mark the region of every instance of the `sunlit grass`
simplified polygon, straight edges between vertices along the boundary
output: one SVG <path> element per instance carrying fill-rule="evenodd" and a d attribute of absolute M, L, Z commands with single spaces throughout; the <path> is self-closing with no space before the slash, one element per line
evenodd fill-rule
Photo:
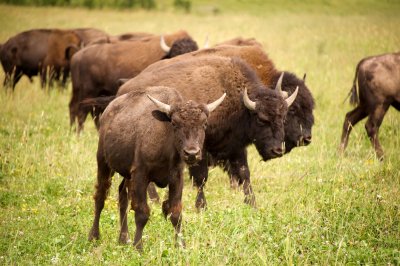
<path fill-rule="evenodd" d="M 183 14 L 168 12 L 122 11 L 0 6 L 0 41 L 4 42 L 9 36 L 26 29 L 44 27 L 97 27 L 114 34 L 130 31 L 169 32 L 184 28 L 201 44 L 207 34 L 212 44 L 237 36 L 254 37 L 261 42 L 279 69 L 292 71 L 301 77 L 306 71 L 308 84 L 316 100 L 316 123 L 313 129 L 313 143 L 307 147 L 298 148 L 282 158 L 263 163 L 253 147 L 249 148 L 249 161 L 253 186 L 256 195 L 257 210 L 243 204 L 243 192 L 230 189 L 227 176 L 219 169 L 211 170 L 206 192 L 208 210 L 198 213 L 194 207 L 195 191 L 185 173 L 183 229 L 187 247 L 183 250 L 174 248 L 173 229 L 169 221 L 164 219 L 159 205 L 151 204 L 152 216 L 144 231 L 144 252 L 140 255 L 130 245 L 122 246 L 117 243 L 119 224 L 117 205 L 117 186 L 121 178 L 116 174 L 114 184 L 101 219 L 101 240 L 92 244 L 86 240 L 93 217 L 93 195 L 96 171 L 95 153 L 97 146 L 97 133 L 92 123 L 87 120 L 84 133 L 79 138 L 69 129 L 68 104 L 72 89 L 42 91 L 37 78 L 31 83 L 24 77 L 18 85 L 14 93 L 1 89 L 0 97 L 0 265 L 27 264 L 41 265 L 56 264 L 68 265 L 85 264 L 191 264 L 217 265 L 236 264 L 268 265 L 275 264 L 400 264 L 400 257 L 400 190 L 400 117 L 396 110 L 390 109 L 380 129 L 381 142 L 386 154 L 385 162 L 377 161 L 362 122 L 352 131 L 347 151 L 343 157 L 338 157 L 337 150 L 344 116 L 351 108 L 344 100 L 351 87 L 357 62 L 365 56 L 399 50 L 400 36 L 400 17 L 393 15 L 395 11 L 363 13 L 296 12 L 276 9 L 265 16 L 245 12 L 232 14 L 223 12 L 219 15 Z M 133 212 L 129 214 L 130 233 L 134 232 Z M 0 71 L 0 80 L 4 79 L 4 72 Z"/>

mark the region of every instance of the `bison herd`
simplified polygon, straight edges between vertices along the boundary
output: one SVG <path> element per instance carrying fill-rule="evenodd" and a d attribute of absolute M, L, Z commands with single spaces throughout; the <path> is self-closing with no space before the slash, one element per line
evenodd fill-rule
<path fill-rule="evenodd" d="M 142 249 L 142 232 L 149 218 L 150 211 L 147 202 L 147 194 L 154 199 L 159 199 L 154 186 L 169 188 L 168 199 L 161 204 L 165 217 L 169 216 L 175 229 L 177 244 L 184 245 L 181 235 L 183 172 L 184 164 L 188 167 L 190 176 L 198 190 L 195 206 L 200 209 L 205 208 L 207 203 L 204 193 L 210 167 L 221 166 L 228 175 L 231 182 L 242 185 L 246 204 L 256 206 L 256 199 L 252 189 L 246 148 L 253 143 L 263 162 L 280 157 L 294 148 L 310 144 L 312 138 L 314 100 L 304 78 L 299 78 L 293 73 L 276 69 L 261 44 L 254 39 L 235 38 L 210 47 L 199 48 L 197 44 L 185 30 L 163 35 L 137 32 L 113 36 L 94 28 L 63 29 L 34 29 L 17 34 L 0 46 L 0 58 L 5 74 L 4 86 L 13 88 L 24 74 L 31 80 L 33 76 L 39 75 L 42 87 L 51 86 L 56 81 L 65 86 L 70 74 L 72 82 L 72 96 L 69 105 L 71 128 L 76 124 L 78 134 L 82 131 L 87 115 L 91 114 L 99 133 L 97 156 L 98 171 L 95 198 L 95 217 L 89 236 L 90 240 L 99 238 L 99 222 L 113 173 L 117 172 L 124 178 L 119 186 L 120 234 L 120 243 L 128 243 L 127 211 L 129 200 L 135 213 L 136 231 L 133 242 L 136 248 Z M 357 103 L 357 107 L 346 115 L 340 148 L 343 152 L 346 147 L 350 131 L 357 122 L 368 116 L 366 129 L 379 159 L 383 158 L 383 151 L 378 139 L 378 129 L 390 105 L 400 110 L 400 52 L 362 59 L 358 65 L 351 94 L 351 103 Z"/>

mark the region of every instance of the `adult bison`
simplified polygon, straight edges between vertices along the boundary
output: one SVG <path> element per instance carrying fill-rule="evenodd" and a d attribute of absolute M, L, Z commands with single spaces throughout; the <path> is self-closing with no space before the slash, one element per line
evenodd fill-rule
<path fill-rule="evenodd" d="M 106 43 L 93 45 L 76 53 L 73 58 L 71 64 L 71 72 L 73 89 L 72 96 L 69 106 L 70 112 L 70 122 L 71 126 L 78 120 L 77 132 L 80 132 L 83 128 L 83 124 L 88 113 L 92 114 L 95 120 L 96 126 L 98 126 L 98 120 L 99 112 L 80 104 L 83 99 L 98 97 L 104 95 L 115 95 L 119 86 L 118 80 L 122 78 L 131 78 L 137 75 L 145 68 L 156 61 L 199 49 L 197 45 L 185 31 L 179 31 L 175 33 L 166 35 L 162 38 L 159 36 L 153 36 L 133 41 L 123 41 L 115 43 Z M 160 45 L 160 39 L 164 41 Z"/>
<path fill-rule="evenodd" d="M 175 237 L 179 239 L 182 217 L 181 213 L 182 207 L 181 203 L 183 184 L 183 163 L 192 165 L 201 159 L 207 121 L 207 117 L 223 101 L 225 94 L 216 101 L 207 105 L 190 101 L 185 103 L 179 92 L 174 89 L 165 87 L 151 87 L 141 91 L 135 91 L 118 98 L 109 105 L 101 117 L 101 122 L 97 158 L 98 169 L 95 199 L 95 218 L 89 234 L 89 240 L 99 239 L 99 221 L 106 197 L 111 184 L 112 173 L 116 171 L 123 176 L 123 180 L 119 187 L 119 204 L 121 228 L 119 242 L 128 243 L 127 209 L 129 197 L 135 214 L 136 231 L 133 244 L 140 250 L 142 249 L 142 232 L 149 218 L 150 211 L 146 198 L 146 192 L 149 182 L 154 182 L 160 187 L 169 187 L 168 199 L 162 203 L 162 209 L 166 218 L 170 214 L 170 219 L 175 229 Z"/>
<path fill-rule="evenodd" d="M 205 56 L 216 55 L 232 58 L 237 57 L 242 59 L 253 69 L 264 85 L 271 88 L 281 87 L 283 91 L 289 94 L 293 93 L 298 86 L 299 90 L 298 95 L 289 109 L 284 126 L 285 126 L 285 152 L 287 153 L 296 147 L 310 144 L 312 136 L 312 127 L 314 123 L 313 108 L 314 110 L 314 100 L 310 91 L 305 84 L 305 78 L 300 79 L 292 73 L 277 70 L 260 45 L 252 42 L 240 46 L 234 45 L 222 45 L 185 54 L 171 59 L 159 61 L 146 68 L 141 74 L 141 77 L 147 73 L 157 73 L 157 69 L 162 69 L 170 64 Z M 236 150 L 236 154 L 234 158 L 217 159 L 213 158 L 212 162 L 220 164 L 228 173 L 232 182 L 241 184 L 250 178 L 250 172 L 248 168 L 247 157 L 245 147 L 240 151 Z M 118 95 L 122 95 L 130 90 L 131 86 L 123 86 L 118 90 Z M 105 105 L 114 98 L 110 97 L 97 102 Z M 198 199 L 198 202 L 203 200 L 204 204 L 198 204 L 198 206 L 205 206 L 205 199 Z M 236 44 L 239 42 L 233 40 Z M 279 78 L 284 74 L 282 79 Z"/>
<path fill-rule="evenodd" d="M 312 137 L 312 127 L 314 123 L 313 108 L 314 110 L 314 100 L 310 91 L 305 83 L 305 77 L 300 79 L 292 73 L 285 71 L 283 72 L 276 69 L 273 63 L 260 45 L 252 39 L 246 39 L 251 41 L 246 44 L 240 45 L 221 45 L 207 49 L 203 49 L 174 58 L 157 62 L 151 65 L 142 72 L 153 72 L 171 63 L 198 57 L 213 55 L 225 56 L 231 58 L 238 57 L 245 61 L 256 73 L 261 80 L 263 84 L 270 88 L 277 88 L 278 82 L 284 92 L 292 94 L 297 87 L 299 87 L 299 93 L 289 111 L 285 124 L 285 152 L 288 153 L 295 147 L 310 144 Z M 118 93 L 119 95 L 124 93 L 125 88 L 121 88 Z M 226 42 L 239 43 L 234 39 Z M 283 78 L 280 83 L 278 81 L 283 73 Z M 247 41 L 240 38 L 238 40 Z"/>
<path fill-rule="evenodd" d="M 288 108 L 296 98 L 298 89 L 291 96 L 285 100 L 281 92 L 265 88 L 254 71 L 242 59 L 216 56 L 205 56 L 201 57 L 193 57 L 186 60 L 172 62 L 152 71 L 144 72 L 122 85 L 117 95 L 122 95 L 131 91 L 135 91 L 151 85 L 176 87 L 185 99 L 193 99 L 199 102 L 207 102 L 226 91 L 227 96 L 223 105 L 209 117 L 209 126 L 206 132 L 205 149 L 215 160 L 228 160 L 232 162 L 243 162 L 248 169 L 246 156 L 243 157 L 246 147 L 253 143 L 264 161 L 281 156 L 283 152 L 282 144 L 284 140 L 283 124 Z M 195 207 L 202 208 L 206 205 L 203 189 L 208 177 L 208 166 L 207 155 L 197 166 L 190 167 L 190 174 L 194 179 L 194 183 L 199 189 Z M 245 202 L 254 205 L 255 199 L 250 182 L 250 174 L 242 175 Z M 245 91 L 247 87 L 249 96 Z"/>
<path fill-rule="evenodd" d="M 54 79 L 59 79 L 64 72 L 69 70 L 69 61 L 66 55 L 67 48 L 73 46 L 80 47 L 81 40 L 75 32 L 70 30 L 48 29 L 35 29 L 20 33 L 12 37 L 3 44 L 0 51 L 0 58 L 5 74 L 4 86 L 13 88 L 23 75 L 27 75 L 31 81 L 32 77 L 39 74 L 41 78 L 41 84 L 43 88 L 46 84 L 48 75 L 50 78 L 50 82 Z"/>
<path fill-rule="evenodd" d="M 365 126 L 368 135 L 375 150 L 377 158 L 383 160 L 384 153 L 378 138 L 379 128 L 383 120 L 385 114 L 390 106 L 400 110 L 400 53 L 390 53 L 377 56 L 368 57 L 361 60 L 357 66 L 352 88 L 350 92 L 351 96 L 350 101 L 353 105 L 357 105 L 356 108 L 346 114 L 341 139 L 340 149 L 343 153 L 348 143 L 348 140 L 351 130 L 359 121 L 368 116 L 368 119 Z M 357 83 L 358 85 L 358 94 L 357 91 Z"/>

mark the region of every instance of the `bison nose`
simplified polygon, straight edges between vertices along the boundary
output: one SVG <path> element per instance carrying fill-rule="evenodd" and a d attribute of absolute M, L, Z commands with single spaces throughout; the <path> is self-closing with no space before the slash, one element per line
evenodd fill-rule
<path fill-rule="evenodd" d="M 188 149 L 184 149 L 183 151 L 184 155 L 184 160 L 189 163 L 193 163 L 201 159 L 201 152 L 200 148 L 192 148 Z"/>
<path fill-rule="evenodd" d="M 303 140 L 305 145 L 309 145 L 311 143 L 311 139 L 312 139 L 311 135 L 307 136 L 304 136 Z"/>
<path fill-rule="evenodd" d="M 283 149 L 280 147 L 274 147 L 276 148 L 272 148 L 271 151 L 276 157 L 281 157 L 283 154 Z"/>

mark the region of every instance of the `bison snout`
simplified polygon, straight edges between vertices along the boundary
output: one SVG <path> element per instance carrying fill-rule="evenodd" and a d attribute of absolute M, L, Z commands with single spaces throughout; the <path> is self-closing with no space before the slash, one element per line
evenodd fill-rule
<path fill-rule="evenodd" d="M 183 158 L 185 162 L 189 164 L 193 164 L 200 160 L 201 160 L 201 149 L 199 148 L 193 148 L 189 149 L 184 149 L 183 152 L 184 158 Z"/>
<path fill-rule="evenodd" d="M 281 157 L 283 155 L 284 151 L 281 147 L 276 147 L 271 149 L 271 153 L 277 157 Z"/>
<path fill-rule="evenodd" d="M 303 141 L 305 145 L 309 145 L 311 142 L 312 136 L 310 135 L 306 136 L 304 136 Z"/>

